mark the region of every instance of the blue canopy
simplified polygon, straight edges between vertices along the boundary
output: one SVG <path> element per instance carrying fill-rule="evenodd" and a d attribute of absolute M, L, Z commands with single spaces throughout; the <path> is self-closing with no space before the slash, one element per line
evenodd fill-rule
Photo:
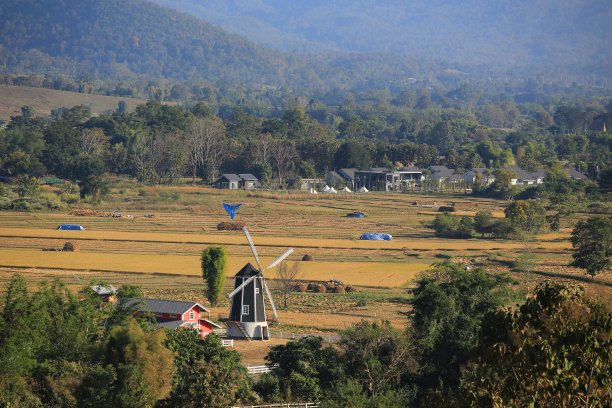
<path fill-rule="evenodd" d="M 384 233 L 365 233 L 361 235 L 360 240 L 383 240 L 388 241 L 392 240 L 392 236 L 390 234 Z"/>
<path fill-rule="evenodd" d="M 237 204 L 231 205 L 233 204 L 224 203 L 223 206 L 225 210 L 230 216 L 230 218 L 233 220 L 235 218 L 236 212 L 238 209 L 242 204 Z"/>
<path fill-rule="evenodd" d="M 346 215 L 346 217 L 351 218 L 362 218 L 366 217 L 366 214 L 362 212 L 353 212 L 355 213 L 350 213 Z"/>
<path fill-rule="evenodd" d="M 83 226 L 75 224 L 63 224 L 59 226 L 56 228 L 59 230 L 83 230 L 85 229 Z"/>

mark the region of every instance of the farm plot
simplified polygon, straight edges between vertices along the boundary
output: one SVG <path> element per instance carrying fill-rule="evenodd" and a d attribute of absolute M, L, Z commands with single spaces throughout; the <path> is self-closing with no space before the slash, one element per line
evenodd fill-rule
<path fill-rule="evenodd" d="M 200 276 L 200 258 L 196 256 L 124 254 L 46 252 L 31 250 L 0 250 L 0 266 L 10 267 L 59 269 L 158 274 Z M 427 268 L 430 263 L 379 263 L 357 262 L 315 262 L 301 262 L 299 279 L 308 280 L 327 280 L 333 277 L 356 285 L 392 287 L 405 285 L 414 278 L 417 273 Z M 248 262 L 252 262 L 252 257 L 240 257 L 230 256 L 228 260 L 228 274 L 238 270 Z M 271 279 L 275 279 L 275 270 L 269 270 L 267 276 Z M 271 262 L 274 258 L 263 258 L 261 263 Z"/>

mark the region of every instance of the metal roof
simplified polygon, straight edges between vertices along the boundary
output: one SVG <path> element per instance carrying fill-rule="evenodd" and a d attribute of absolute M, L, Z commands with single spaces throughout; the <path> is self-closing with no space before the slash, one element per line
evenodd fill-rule
<path fill-rule="evenodd" d="M 246 277 L 250 277 L 262 273 L 254 267 L 251 263 L 247 263 L 235 276 Z"/>
<path fill-rule="evenodd" d="M 248 173 L 246 174 L 239 174 L 237 175 L 243 179 L 243 180 L 248 181 L 258 181 L 257 177 L 252 174 Z"/>
<path fill-rule="evenodd" d="M 117 288 L 116 288 L 112 285 L 105 286 L 101 285 L 95 285 L 90 287 L 96 294 L 101 295 L 111 295 L 116 293 L 117 292 Z"/>
<path fill-rule="evenodd" d="M 234 181 L 238 182 L 242 181 L 242 179 L 239 175 L 235 174 L 231 174 L 227 173 L 229 174 L 222 174 L 220 178 L 219 179 L 225 178 L 229 181 Z"/>
<path fill-rule="evenodd" d="M 135 298 L 131 299 L 127 299 L 123 306 L 127 308 L 134 306 L 138 306 L 139 310 L 157 313 L 181 314 L 196 306 L 200 307 L 204 311 L 208 312 L 208 309 L 196 302 L 161 299 L 154 299 L 150 298 L 140 299 Z"/>

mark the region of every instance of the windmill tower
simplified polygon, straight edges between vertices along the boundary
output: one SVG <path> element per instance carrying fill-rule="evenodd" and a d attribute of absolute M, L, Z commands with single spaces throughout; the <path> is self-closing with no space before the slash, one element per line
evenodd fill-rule
<path fill-rule="evenodd" d="M 229 337 L 238 338 L 265 340 L 269 340 L 269 335 L 265 309 L 265 296 L 267 296 L 276 320 L 278 320 L 278 315 L 270 292 L 263 276 L 263 272 L 278 265 L 293 252 L 293 248 L 289 248 L 286 252 L 265 268 L 261 267 L 257 251 L 246 227 L 243 230 L 257 264 L 257 268 L 248 262 L 235 276 L 235 289 L 228 295 L 231 300 L 229 318 L 226 322 Z"/>

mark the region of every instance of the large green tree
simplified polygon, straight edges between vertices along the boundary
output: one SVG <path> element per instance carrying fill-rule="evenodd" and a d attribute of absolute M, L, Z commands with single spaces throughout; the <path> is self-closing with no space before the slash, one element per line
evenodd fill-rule
<path fill-rule="evenodd" d="M 608 270 L 612 265 L 612 219 L 610 216 L 603 215 L 587 218 L 589 219 L 579 221 L 572 232 L 571 240 L 574 251 L 572 255 L 574 259 L 572 265 L 585 269 L 593 278 L 598 273 Z"/>
<path fill-rule="evenodd" d="M 461 385 L 456 395 L 441 405 L 446 406 L 474 406 L 515 407 L 531 406 L 554 407 L 607 407 L 612 397 L 612 390 L 610 376 L 612 316 L 604 306 L 590 301 L 585 297 L 583 288 L 546 282 L 537 287 L 533 296 L 516 310 L 498 310 L 487 314 L 483 319 L 477 354 L 465 367 L 461 380 Z"/>
<path fill-rule="evenodd" d="M 201 257 L 201 263 L 202 273 L 207 285 L 206 295 L 212 306 L 216 306 L 222 295 L 225 282 L 225 271 L 227 255 L 225 249 L 222 247 L 211 246 L 204 250 Z"/>
<path fill-rule="evenodd" d="M 504 275 L 489 274 L 480 268 L 467 269 L 465 265 L 454 263 L 443 263 L 435 265 L 418 280 L 413 290 L 411 331 L 422 351 L 420 385 L 427 388 L 456 386 L 460 372 L 460 367 L 468 361 L 478 344 L 478 334 L 485 314 L 501 306 L 510 294 L 508 287 L 509 278 Z"/>

